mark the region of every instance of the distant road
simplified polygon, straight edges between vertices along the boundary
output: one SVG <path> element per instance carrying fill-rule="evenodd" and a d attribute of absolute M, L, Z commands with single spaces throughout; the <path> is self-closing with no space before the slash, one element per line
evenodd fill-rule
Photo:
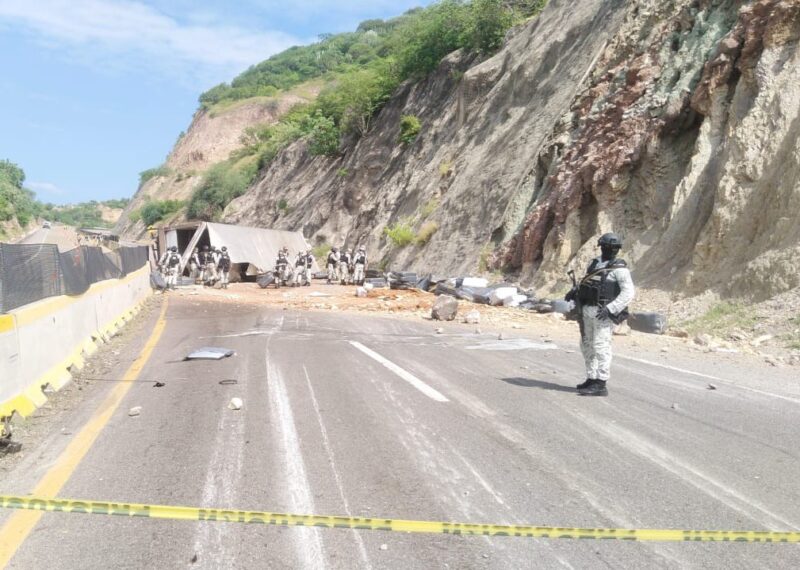
<path fill-rule="evenodd" d="M 77 235 L 74 228 L 58 224 L 53 224 L 52 228 L 40 228 L 17 242 L 23 244 L 53 244 L 57 245 L 60 251 L 66 251 L 72 249 L 78 245 L 77 239 Z"/>

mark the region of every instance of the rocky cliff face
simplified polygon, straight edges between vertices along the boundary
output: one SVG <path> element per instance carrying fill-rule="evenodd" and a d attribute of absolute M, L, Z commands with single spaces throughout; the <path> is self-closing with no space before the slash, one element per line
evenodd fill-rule
<path fill-rule="evenodd" d="M 800 183 L 798 176 L 798 148 L 800 2 L 765 0 L 750 3 L 719 1 L 632 2 L 624 19 L 569 111 L 555 127 L 548 155 L 556 157 L 547 176 L 531 191 L 540 195 L 520 230 L 504 248 L 503 261 L 539 283 L 552 282 L 570 259 L 589 257 L 596 234 L 615 229 L 627 236 L 629 256 L 642 283 L 698 292 L 707 288 L 761 299 L 800 284 L 797 268 Z"/>
<path fill-rule="evenodd" d="M 692 293 L 707 289 L 762 298 L 800 285 L 800 194 L 798 124 L 800 113 L 800 2 L 796 0 L 581 0 L 552 0 L 538 18 L 511 31 L 501 52 L 485 60 L 454 52 L 426 81 L 405 84 L 377 116 L 372 131 L 347 148 L 340 158 L 312 157 L 300 141 L 282 152 L 245 195 L 228 205 L 224 221 L 302 231 L 315 243 L 367 244 L 374 260 L 383 259 L 389 266 L 456 274 L 498 268 L 546 291 L 563 288 L 565 266 L 582 266 L 594 253 L 598 235 L 615 230 L 626 238 L 625 254 L 640 284 Z M 399 223 L 432 236 L 411 245 L 396 247 L 383 232 Z M 398 143 L 399 122 L 402 115 L 417 115 L 423 127 L 413 144 Z"/>

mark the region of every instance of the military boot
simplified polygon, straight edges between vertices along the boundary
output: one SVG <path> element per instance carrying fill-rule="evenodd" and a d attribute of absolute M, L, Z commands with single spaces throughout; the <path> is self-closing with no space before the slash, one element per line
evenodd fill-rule
<path fill-rule="evenodd" d="M 587 388 L 591 383 L 595 381 L 595 380 L 591 378 L 587 378 L 585 381 L 580 384 L 579 384 L 575 387 L 579 390 L 582 390 Z"/>
<path fill-rule="evenodd" d="M 606 385 L 606 381 L 598 380 L 592 380 L 587 387 L 579 390 L 579 394 L 589 396 L 607 396 L 608 392 Z"/>

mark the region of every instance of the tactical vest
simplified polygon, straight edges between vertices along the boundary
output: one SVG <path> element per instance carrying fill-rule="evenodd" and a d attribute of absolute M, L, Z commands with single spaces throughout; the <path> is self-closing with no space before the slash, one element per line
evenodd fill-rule
<path fill-rule="evenodd" d="M 599 269 L 595 269 L 599 263 L 597 259 L 594 259 L 588 269 L 587 274 L 580 282 L 577 296 L 580 303 L 587 306 L 594 306 L 603 307 L 612 301 L 619 295 L 621 290 L 619 283 L 608 279 L 608 276 L 612 270 L 627 267 L 626 261 L 620 259 L 616 259 L 611 262 L 605 267 Z"/>
<path fill-rule="evenodd" d="M 229 256 L 227 252 L 222 254 L 218 263 L 219 268 L 226 271 L 229 270 L 231 262 Z"/>
<path fill-rule="evenodd" d="M 337 262 L 337 260 L 334 253 L 330 253 L 327 260 L 328 264 L 334 264 L 334 266 Z"/>
<path fill-rule="evenodd" d="M 355 262 L 357 264 L 365 265 L 366 263 L 366 256 L 362 254 L 356 257 Z"/>
<path fill-rule="evenodd" d="M 181 258 L 177 253 L 172 253 L 169 258 L 168 263 L 169 267 L 174 267 L 178 265 L 179 265 Z"/>

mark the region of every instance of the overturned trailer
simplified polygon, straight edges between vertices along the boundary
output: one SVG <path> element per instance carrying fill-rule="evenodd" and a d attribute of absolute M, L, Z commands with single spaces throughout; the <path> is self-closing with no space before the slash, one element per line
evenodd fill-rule
<path fill-rule="evenodd" d="M 161 253 L 171 246 L 176 246 L 181 255 L 181 273 L 187 275 L 189 262 L 194 248 L 200 249 L 204 246 L 219 248 L 226 246 L 232 262 L 230 275 L 231 281 L 254 281 L 257 275 L 273 269 L 279 250 L 284 247 L 288 248 L 291 260 L 298 252 L 308 250 L 309 246 L 301 232 L 294 232 L 208 222 L 190 222 L 159 229 L 159 249 Z M 317 271 L 319 267 L 315 264 L 312 271 Z"/>

